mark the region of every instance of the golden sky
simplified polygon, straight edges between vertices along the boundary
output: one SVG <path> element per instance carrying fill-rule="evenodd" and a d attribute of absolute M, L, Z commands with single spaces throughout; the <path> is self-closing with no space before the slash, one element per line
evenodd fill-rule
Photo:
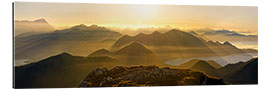
<path fill-rule="evenodd" d="M 60 28 L 67 27 L 80 24 L 84 24 L 88 25 L 95 24 L 103 26 L 116 27 L 127 28 L 131 28 L 158 27 L 163 27 L 168 25 L 172 27 L 185 29 L 202 28 L 222 29 L 226 29 L 238 31 L 247 31 L 253 34 L 257 34 L 258 28 L 258 7 L 234 6 L 193 6 L 171 5 L 143 5 L 121 4 L 107 4 L 67 3 L 44 3 L 16 2 L 14 9 L 14 16 L 15 20 L 33 20 L 41 18 L 45 18 L 50 24 L 56 28 Z"/>

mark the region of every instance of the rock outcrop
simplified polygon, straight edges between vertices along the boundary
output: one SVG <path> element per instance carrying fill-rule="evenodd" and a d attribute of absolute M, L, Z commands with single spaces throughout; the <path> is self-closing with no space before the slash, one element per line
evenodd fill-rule
<path fill-rule="evenodd" d="M 83 80 L 79 86 L 80 87 L 111 87 L 132 86 L 166 86 L 185 85 L 222 85 L 227 84 L 221 79 L 219 79 L 207 76 L 201 72 L 195 71 L 188 69 L 172 69 L 167 67 L 163 68 L 160 68 L 156 66 L 139 66 L 127 67 L 117 66 L 109 70 L 106 68 L 100 69 L 96 69 L 89 73 L 89 75 Z"/>

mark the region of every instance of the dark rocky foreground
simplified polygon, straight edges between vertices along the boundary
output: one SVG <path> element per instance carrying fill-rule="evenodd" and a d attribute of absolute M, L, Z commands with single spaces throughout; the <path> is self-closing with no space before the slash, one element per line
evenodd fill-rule
<path fill-rule="evenodd" d="M 219 79 L 207 76 L 203 73 L 196 71 L 195 71 L 188 69 L 173 69 L 165 67 L 166 68 L 160 68 L 156 66 L 147 66 L 127 67 L 117 66 L 109 70 L 106 68 L 99 69 L 99 68 L 94 70 L 88 74 L 88 76 L 83 80 L 79 86 L 80 87 L 111 87 L 132 86 L 166 86 L 187 85 L 223 85 L 227 84 L 222 80 L 224 79 Z"/>

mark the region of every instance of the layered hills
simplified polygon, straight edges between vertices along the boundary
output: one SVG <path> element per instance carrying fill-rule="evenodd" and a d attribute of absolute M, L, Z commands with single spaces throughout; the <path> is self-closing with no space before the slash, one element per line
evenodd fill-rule
<path fill-rule="evenodd" d="M 76 55 L 80 55 L 82 56 L 87 55 L 91 52 L 95 51 L 99 48 L 110 47 L 112 43 L 116 40 L 121 36 L 121 34 L 117 32 L 108 30 L 104 27 L 100 27 L 96 25 L 87 26 L 82 24 L 67 29 L 61 30 L 57 30 L 53 32 L 47 33 L 37 34 L 31 35 L 24 37 L 15 37 L 15 48 L 16 60 L 24 59 L 37 60 L 43 59 L 53 55 L 55 55 L 59 54 L 63 52 L 67 52 Z"/>
<path fill-rule="evenodd" d="M 190 34 L 179 30 L 174 29 L 164 33 L 160 33 L 156 31 L 151 34 L 146 34 L 140 33 L 133 37 L 126 35 L 120 38 L 112 47 L 113 48 L 118 48 L 123 46 L 129 43 L 134 41 L 142 43 L 148 46 L 178 46 L 201 47 L 207 47 L 201 40 L 194 36 Z"/>
<path fill-rule="evenodd" d="M 94 52 L 89 55 L 88 56 L 88 57 L 95 56 L 99 56 L 114 55 L 136 55 L 134 56 L 145 54 L 150 54 L 154 52 L 148 49 L 143 45 L 137 42 L 133 42 L 128 45 L 116 51 L 110 51 L 105 49 L 101 49 Z"/>
<path fill-rule="evenodd" d="M 150 54 L 154 52 L 150 50 L 143 46 L 143 45 L 136 42 L 134 42 L 129 45 L 121 49 L 114 53 L 118 54 L 127 55 L 131 55 L 146 54 Z"/>
<path fill-rule="evenodd" d="M 241 62 L 233 64 L 229 64 L 223 67 L 222 67 L 213 61 L 205 61 L 196 59 L 192 60 L 189 61 L 175 68 L 187 69 L 191 69 L 201 71 L 207 74 L 207 75 L 219 78 L 224 78 L 225 81 L 230 83 L 233 84 L 257 84 L 258 82 L 258 58 L 255 58 L 245 62 Z"/>
<path fill-rule="evenodd" d="M 114 50 L 118 50 L 124 47 L 130 43 L 133 42 L 138 42 L 148 47 L 155 52 L 159 54 L 169 54 L 167 55 L 177 54 L 176 58 L 177 57 L 184 58 L 196 57 L 217 56 L 221 56 L 234 54 L 247 53 L 239 49 L 227 41 L 223 43 L 218 42 L 208 41 L 208 42 L 201 38 L 193 35 L 189 33 L 174 29 L 171 30 L 167 32 L 163 33 L 161 33 L 156 31 L 150 34 L 145 34 L 141 33 L 136 35 L 137 36 L 131 36 L 125 35 L 120 38 L 112 45 L 111 49 Z"/>
<path fill-rule="evenodd" d="M 14 25 L 15 33 L 14 31 L 15 36 L 25 36 L 27 32 L 28 36 L 31 33 L 49 32 L 54 30 L 54 28 L 44 19 L 38 19 L 33 21 L 23 20 L 16 20 L 14 21 Z"/>
<path fill-rule="evenodd" d="M 37 88 L 46 87 L 55 88 L 78 87 L 115 86 L 145 86 L 188 85 L 202 85 L 225 84 L 223 80 L 218 78 L 224 78 L 225 81 L 234 84 L 239 84 L 243 83 L 252 84 L 257 84 L 257 59 L 253 59 L 246 62 L 241 62 L 227 65 L 223 67 L 214 60 L 210 60 L 206 61 L 197 59 L 189 61 L 179 66 L 170 66 L 172 68 L 159 68 L 158 66 L 168 66 L 164 64 L 164 61 L 179 58 L 209 57 L 212 56 L 216 57 L 236 54 L 257 52 L 257 50 L 247 49 L 240 49 L 229 42 L 225 41 L 222 43 L 218 41 L 206 41 L 195 32 L 186 32 L 174 29 L 164 33 L 161 33 L 156 31 L 150 34 L 145 34 L 141 33 L 134 36 L 123 35 L 115 31 L 112 31 L 106 28 L 95 25 L 88 26 L 81 24 L 67 29 L 54 31 L 47 33 L 26 33 L 15 37 L 15 60 L 25 59 L 38 60 L 35 62 L 20 66 L 15 66 L 15 88 Z M 44 22 L 44 20 L 39 20 L 35 22 Z M 157 66 L 145 66 L 147 65 L 157 65 Z M 110 68 L 115 66 L 119 66 L 111 69 Z M 106 68 L 99 69 L 102 67 L 108 67 Z M 146 65 L 144 66 L 137 66 L 139 65 Z M 94 71 L 90 73 L 89 71 Z"/>
<path fill-rule="evenodd" d="M 121 64 L 118 61 L 109 57 L 87 57 L 73 56 L 67 53 L 63 53 L 58 55 L 50 57 L 46 59 L 33 63 L 21 66 L 17 66 L 14 68 L 15 72 L 15 88 L 49 88 L 47 87 L 54 88 L 59 88 L 76 87 L 78 86 L 80 82 L 87 74 L 90 70 L 94 70 L 98 67 L 102 67 L 104 66 L 108 67 L 113 66 L 117 63 L 117 64 Z"/>
<path fill-rule="evenodd" d="M 103 56 L 107 56 L 111 57 L 116 58 L 129 65 L 144 64 L 148 63 L 149 65 L 150 63 L 152 64 L 156 62 L 157 62 L 156 56 L 155 56 L 154 52 L 150 50 L 143 45 L 137 42 L 132 42 L 126 46 L 116 51 L 110 51 L 105 49 L 101 49 L 94 52 L 88 55 L 88 57 Z M 160 61 L 159 63 L 161 63 Z"/>
<path fill-rule="evenodd" d="M 250 42 L 257 42 L 258 40 L 258 36 L 256 35 L 247 35 L 241 34 L 237 32 L 223 29 L 221 30 L 209 30 L 205 32 L 201 35 L 202 37 L 217 41 L 230 41 L 234 42 L 235 41 Z"/>

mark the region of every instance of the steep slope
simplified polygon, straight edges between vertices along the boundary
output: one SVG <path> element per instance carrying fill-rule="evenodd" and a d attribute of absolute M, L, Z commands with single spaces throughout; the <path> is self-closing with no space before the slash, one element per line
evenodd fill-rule
<path fill-rule="evenodd" d="M 221 65 L 212 60 L 209 60 L 206 62 L 215 68 L 218 69 L 222 67 Z"/>
<path fill-rule="evenodd" d="M 152 66 L 126 67 L 117 66 L 112 69 L 108 70 L 109 69 L 98 69 L 94 70 L 88 74 L 88 76 L 83 80 L 79 86 L 80 87 L 112 87 L 133 86 L 167 86 L 186 85 L 223 85 L 225 84 L 222 79 L 218 79 L 209 77 L 200 72 L 198 72 L 186 69 L 176 69 L 164 68 L 160 68 L 156 66 Z"/>
<path fill-rule="evenodd" d="M 245 53 L 247 52 L 245 52 L 240 49 L 239 49 L 235 46 L 230 43 L 231 42 L 225 41 L 222 46 L 224 48 L 226 49 L 224 50 L 228 50 L 227 51 L 232 53 L 233 54 Z"/>
<path fill-rule="evenodd" d="M 231 73 L 223 77 L 226 81 L 231 83 L 234 84 L 258 84 L 258 58 L 254 58 L 256 59 L 253 59 L 249 61 L 244 63 L 245 65 L 240 68 L 234 72 Z"/>
<path fill-rule="evenodd" d="M 227 65 L 219 69 L 220 76 L 223 77 L 227 75 L 237 71 L 246 65 L 248 63 L 243 62 L 240 62 L 232 64 L 227 64 Z"/>
<path fill-rule="evenodd" d="M 38 60 L 46 58 L 50 56 L 59 54 L 63 52 L 67 52 L 76 55 L 86 56 L 87 55 L 91 52 L 95 51 L 99 48 L 105 48 L 110 47 L 113 42 L 114 44 L 114 40 L 107 40 L 110 39 L 115 39 L 115 40 L 121 36 L 121 34 L 117 32 L 111 31 L 103 27 L 100 27 L 96 25 L 88 26 L 82 24 L 69 28 L 70 29 L 59 30 L 52 32 L 48 33 L 36 34 L 25 37 L 15 37 L 15 56 L 16 60 L 25 59 Z"/>
<path fill-rule="evenodd" d="M 218 69 L 222 67 L 222 66 L 218 64 L 214 61 L 210 60 L 206 61 L 197 59 L 193 59 L 193 60 L 188 61 L 176 67 L 176 68 L 185 69 L 190 69 L 197 70 L 203 72 L 204 72 L 208 75 L 216 77 L 219 77 Z"/>
<path fill-rule="evenodd" d="M 104 66 L 108 67 L 112 66 L 116 63 L 120 64 L 120 63 L 113 59 L 109 57 L 85 57 L 73 56 L 67 53 L 63 53 L 58 55 L 57 55 L 40 61 L 22 66 L 16 66 L 15 69 L 15 79 L 14 77 L 15 84 L 14 88 L 60 88 L 75 87 L 80 84 L 79 83 L 87 74 L 89 70 L 92 70 L 98 67 L 102 67 Z"/>
<path fill-rule="evenodd" d="M 233 45 L 229 42 L 227 41 L 223 43 L 217 42 L 219 41 L 214 42 L 212 41 L 208 41 L 207 43 L 208 47 L 212 50 L 217 54 L 220 56 L 235 54 L 236 54 L 247 53 L 245 52 Z"/>
<path fill-rule="evenodd" d="M 221 68 L 222 66 L 214 61 L 213 60 L 209 60 L 205 61 L 197 59 L 194 59 L 190 60 L 176 67 L 184 69 L 190 69 L 191 68 L 200 61 L 208 63 L 209 65 L 217 69 Z"/>
<path fill-rule="evenodd" d="M 205 61 L 199 60 L 201 61 L 199 61 L 191 67 L 191 69 L 200 71 L 204 72 L 209 75 L 211 76 L 218 77 L 219 77 L 219 75 L 216 68 L 212 66 L 208 63 Z"/>
<path fill-rule="evenodd" d="M 17 36 L 24 33 L 35 32 L 49 32 L 54 30 L 54 28 L 44 19 L 38 19 L 33 21 L 23 20 L 22 21 L 16 20 L 14 22 L 14 31 L 15 31 L 14 35 Z"/>

